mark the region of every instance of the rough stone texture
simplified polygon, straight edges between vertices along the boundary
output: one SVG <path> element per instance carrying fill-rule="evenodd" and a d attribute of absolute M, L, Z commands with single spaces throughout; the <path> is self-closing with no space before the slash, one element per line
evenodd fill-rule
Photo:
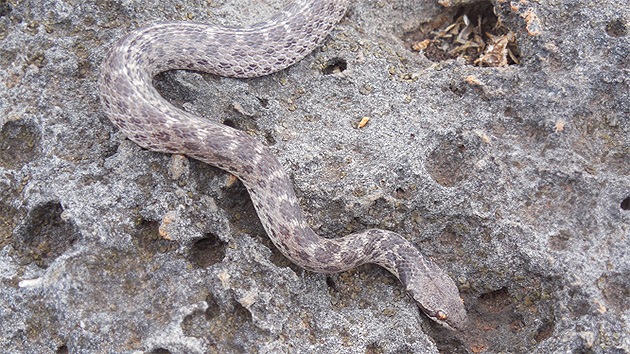
<path fill-rule="evenodd" d="M 458 60 L 435 62 L 407 48 L 406 32 L 457 10 L 418 0 L 357 1 L 322 48 L 288 70 L 260 79 L 236 80 L 185 72 L 162 74 L 155 84 L 168 99 L 187 110 L 248 131 L 271 146 L 289 172 L 313 227 L 327 238 L 370 227 L 388 228 L 406 235 L 457 281 L 472 319 L 468 331 L 454 334 L 438 327 L 420 313 L 392 275 L 373 265 L 330 277 L 301 271 L 272 248 L 242 186 L 226 173 L 193 160 L 144 151 L 116 131 L 100 110 L 95 89 L 99 62 L 115 40 L 139 25 L 166 20 L 193 20 L 228 24 L 251 23 L 274 12 L 283 2 L 132 0 L 102 1 L 0 1 L 0 193 L 0 346 L 6 353 L 203 353 L 207 352 L 444 353 L 515 352 L 630 353 L 630 182 L 629 11 L 626 3 L 609 1 L 492 2 L 496 15 L 516 35 L 522 63 L 500 68 L 479 68 Z M 364 128 L 355 128 L 363 116 L 371 119 Z"/>

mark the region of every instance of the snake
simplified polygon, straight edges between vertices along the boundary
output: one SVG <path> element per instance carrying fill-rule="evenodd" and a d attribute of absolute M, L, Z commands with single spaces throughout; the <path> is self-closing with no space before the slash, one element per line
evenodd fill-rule
<path fill-rule="evenodd" d="M 213 25 L 188 21 L 159 23 L 138 28 L 115 43 L 101 64 L 98 87 L 102 109 L 111 122 L 129 139 L 144 148 L 156 152 L 185 155 L 231 173 L 239 179 L 246 188 L 263 227 L 277 249 L 292 262 L 309 271 L 321 273 L 336 273 L 346 271 L 366 263 L 378 264 L 397 277 L 420 309 L 432 320 L 452 330 L 461 330 L 466 326 L 467 314 L 457 286 L 447 273 L 431 260 L 424 257 L 414 244 L 398 233 L 386 230 L 370 229 L 335 238 L 319 237 L 309 226 L 289 178 L 279 161 L 265 144 L 245 132 L 192 114 L 176 107 L 161 96 L 153 85 L 153 79 L 157 74 L 171 70 L 188 70 L 208 73 L 224 77 L 247 78 L 268 75 L 291 66 L 320 46 L 347 11 L 350 0 L 296 0 L 262 22 L 247 27 Z"/>

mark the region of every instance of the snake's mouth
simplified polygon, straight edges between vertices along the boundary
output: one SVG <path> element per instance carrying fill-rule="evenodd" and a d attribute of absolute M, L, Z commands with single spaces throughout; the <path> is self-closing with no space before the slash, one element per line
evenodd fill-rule
<path fill-rule="evenodd" d="M 464 328 L 459 328 L 462 326 L 457 326 L 451 323 L 450 323 L 448 315 L 444 311 L 440 310 L 429 310 L 422 306 L 418 305 L 422 312 L 428 317 L 435 322 L 441 325 L 447 329 L 453 331 L 460 331 Z"/>

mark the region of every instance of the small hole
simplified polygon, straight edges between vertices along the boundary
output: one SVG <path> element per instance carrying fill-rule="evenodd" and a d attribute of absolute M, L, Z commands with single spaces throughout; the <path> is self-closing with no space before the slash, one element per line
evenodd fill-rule
<path fill-rule="evenodd" d="M 168 350 L 163 348 L 157 348 L 152 351 L 151 350 L 151 354 L 169 354 L 172 353 Z"/>
<path fill-rule="evenodd" d="M 621 209 L 626 210 L 630 210 L 630 196 L 628 197 L 627 197 L 622 201 L 620 205 Z"/>
<path fill-rule="evenodd" d="M 263 108 L 267 108 L 269 104 L 269 103 L 268 99 L 258 97 L 258 100 Z"/>
<path fill-rule="evenodd" d="M 225 255 L 226 242 L 221 241 L 219 237 L 211 233 L 207 233 L 205 237 L 195 242 L 193 246 L 191 247 L 189 255 L 189 260 L 195 265 L 200 268 L 206 268 L 222 261 Z"/>
<path fill-rule="evenodd" d="M 323 69 L 323 73 L 326 75 L 343 72 L 347 69 L 347 62 L 345 59 L 339 58 L 334 58 L 328 61 Z"/>
<path fill-rule="evenodd" d="M 223 124 L 229 127 L 237 129 L 236 124 L 233 120 L 229 119 L 225 119 L 223 122 Z"/>
<path fill-rule="evenodd" d="M 265 140 L 266 140 L 268 145 L 271 146 L 275 145 L 276 143 L 274 136 L 270 133 L 269 132 L 265 134 Z"/>
<path fill-rule="evenodd" d="M 618 18 L 611 21 L 606 25 L 606 32 L 609 36 L 614 37 L 622 37 L 627 35 L 628 33 L 628 29 L 626 25 L 623 20 Z"/>
<path fill-rule="evenodd" d="M 330 277 L 326 277 L 326 283 L 328 287 L 335 291 L 339 291 L 338 290 L 337 286 L 334 280 Z"/>
<path fill-rule="evenodd" d="M 6 1 L 2 1 L 1 3 L 0 1 L 0 17 L 4 17 L 8 15 L 12 10 L 12 8 L 10 4 L 6 4 L 8 3 Z"/>

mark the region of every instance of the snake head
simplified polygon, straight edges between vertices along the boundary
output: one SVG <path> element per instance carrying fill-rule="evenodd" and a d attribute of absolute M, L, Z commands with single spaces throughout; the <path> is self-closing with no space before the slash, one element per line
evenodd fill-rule
<path fill-rule="evenodd" d="M 406 279 L 405 285 L 407 291 L 416 302 L 421 310 L 430 318 L 436 322 L 451 330 L 462 331 L 466 326 L 467 320 L 467 316 L 463 301 L 460 296 L 458 288 L 451 278 L 440 268 L 434 263 L 429 260 L 425 260 L 422 271 L 413 271 L 414 275 Z"/>
<path fill-rule="evenodd" d="M 451 306 L 448 310 L 444 309 L 440 309 L 432 310 L 427 309 L 422 306 L 419 306 L 424 313 L 430 318 L 436 322 L 449 329 L 455 331 L 461 331 L 466 328 L 467 320 L 467 315 L 463 305 L 463 300 L 459 299 L 461 305 L 457 306 Z"/>

